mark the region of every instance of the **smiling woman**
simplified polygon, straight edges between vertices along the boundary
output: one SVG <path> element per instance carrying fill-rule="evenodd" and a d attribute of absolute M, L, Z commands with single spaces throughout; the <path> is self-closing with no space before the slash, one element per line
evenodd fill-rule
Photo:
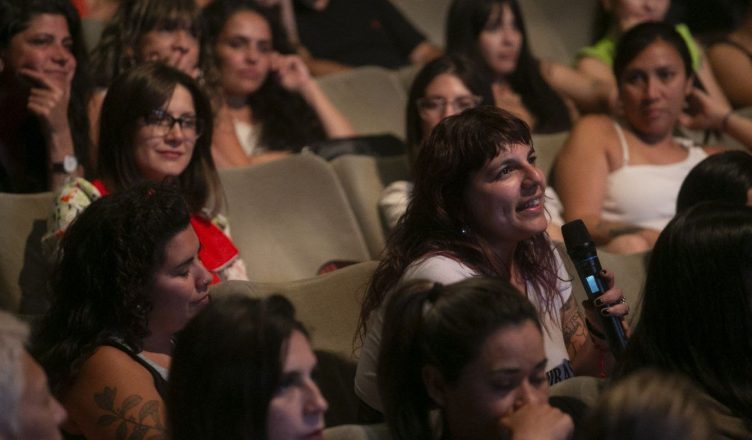
<path fill-rule="evenodd" d="M 53 390 L 68 411 L 69 417 L 62 428 L 74 438 L 115 439 L 141 435 L 152 438 L 163 438 L 165 427 L 164 402 L 167 373 L 172 353 L 172 338 L 209 300 L 208 289 L 212 276 L 199 259 L 199 242 L 187 204 L 179 192 L 169 187 L 149 183 L 135 186 L 93 202 L 70 227 L 62 241 L 62 252 L 52 281 L 53 303 L 41 323 L 33 345 L 35 354 L 47 371 Z"/>
<path fill-rule="evenodd" d="M 64 0 L 4 0 L 0 5 L 0 112 L 3 116 L 0 125 L 0 192 L 41 192 L 57 189 L 69 175 L 81 175 L 88 164 L 89 141 L 88 136 L 89 125 L 85 110 L 89 89 L 85 74 L 87 65 L 81 34 L 80 20 L 73 6 Z"/>
<path fill-rule="evenodd" d="M 147 63 L 127 71 L 114 81 L 104 101 L 101 123 L 100 152 L 98 159 L 98 170 L 100 179 L 90 182 L 80 178 L 67 182 L 55 199 L 54 210 L 48 224 L 48 233 L 42 240 L 49 255 L 54 255 L 58 242 L 71 222 L 94 200 L 106 195 L 122 191 L 144 181 L 171 182 L 177 186 L 187 201 L 192 214 L 191 221 L 202 245 L 199 257 L 213 274 L 215 282 L 221 279 L 246 279 L 245 268 L 236 248 L 227 234 L 228 226 L 226 219 L 220 214 L 222 191 L 210 152 L 212 132 L 212 114 L 208 101 L 194 80 L 184 73 L 160 63 Z"/>

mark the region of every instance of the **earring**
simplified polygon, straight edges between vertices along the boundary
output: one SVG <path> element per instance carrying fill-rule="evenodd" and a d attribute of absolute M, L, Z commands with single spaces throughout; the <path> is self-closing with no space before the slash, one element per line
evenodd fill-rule
<path fill-rule="evenodd" d="M 464 226 L 463 225 L 460 229 L 460 231 L 461 235 L 466 236 L 468 235 L 469 229 L 468 227 Z"/>

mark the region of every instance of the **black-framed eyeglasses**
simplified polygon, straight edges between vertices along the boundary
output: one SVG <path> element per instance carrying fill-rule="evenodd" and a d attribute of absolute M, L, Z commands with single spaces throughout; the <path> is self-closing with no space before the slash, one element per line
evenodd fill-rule
<path fill-rule="evenodd" d="M 482 102 L 482 97 L 475 95 L 468 95 L 458 97 L 452 100 L 448 100 L 442 97 L 424 97 L 416 99 L 416 104 L 420 113 L 428 115 L 441 115 L 445 113 L 447 106 L 451 105 L 455 112 L 460 113 L 465 110 L 476 107 Z"/>
<path fill-rule="evenodd" d="M 203 132 L 204 125 L 202 120 L 194 116 L 184 115 L 176 118 L 165 111 L 160 109 L 150 111 L 144 118 L 145 123 L 158 129 L 160 135 L 167 135 L 177 122 L 184 134 L 198 138 Z"/>

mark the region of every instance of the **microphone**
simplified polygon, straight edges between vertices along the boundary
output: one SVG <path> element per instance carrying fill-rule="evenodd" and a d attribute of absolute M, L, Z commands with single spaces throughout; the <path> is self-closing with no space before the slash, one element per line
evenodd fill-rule
<path fill-rule="evenodd" d="M 601 277 L 602 269 L 597 254 L 595 245 L 585 225 L 582 220 L 578 219 L 567 223 L 562 226 L 562 232 L 567 252 L 575 266 L 581 282 L 589 298 L 596 298 L 607 290 L 606 284 Z M 627 339 L 619 318 L 599 315 L 602 325 L 605 330 L 607 340 L 612 353 L 618 358 L 623 351 L 627 344 Z"/>

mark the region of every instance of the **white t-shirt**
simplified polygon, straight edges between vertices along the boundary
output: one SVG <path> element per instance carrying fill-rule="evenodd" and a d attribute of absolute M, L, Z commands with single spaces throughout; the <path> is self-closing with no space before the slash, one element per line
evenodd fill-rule
<path fill-rule="evenodd" d="M 366 404 L 379 411 L 383 411 L 378 391 L 376 374 L 385 308 L 389 295 L 387 295 L 382 304 L 370 317 L 367 324 L 367 331 L 358 361 L 354 387 L 355 392 Z M 474 271 L 456 260 L 445 256 L 435 255 L 412 263 L 406 270 L 397 286 L 411 280 L 424 279 L 445 284 L 451 284 L 477 275 Z M 574 376 L 561 328 L 561 319 L 558 313 L 554 316 L 546 315 L 542 316 L 544 347 L 547 358 L 547 374 L 550 385 Z M 560 295 L 554 300 L 552 310 L 559 311 L 571 295 L 571 285 L 568 274 L 558 253 L 554 249 L 559 280 L 557 286 Z M 527 297 L 539 311 L 539 302 L 532 285 L 527 283 Z"/>

